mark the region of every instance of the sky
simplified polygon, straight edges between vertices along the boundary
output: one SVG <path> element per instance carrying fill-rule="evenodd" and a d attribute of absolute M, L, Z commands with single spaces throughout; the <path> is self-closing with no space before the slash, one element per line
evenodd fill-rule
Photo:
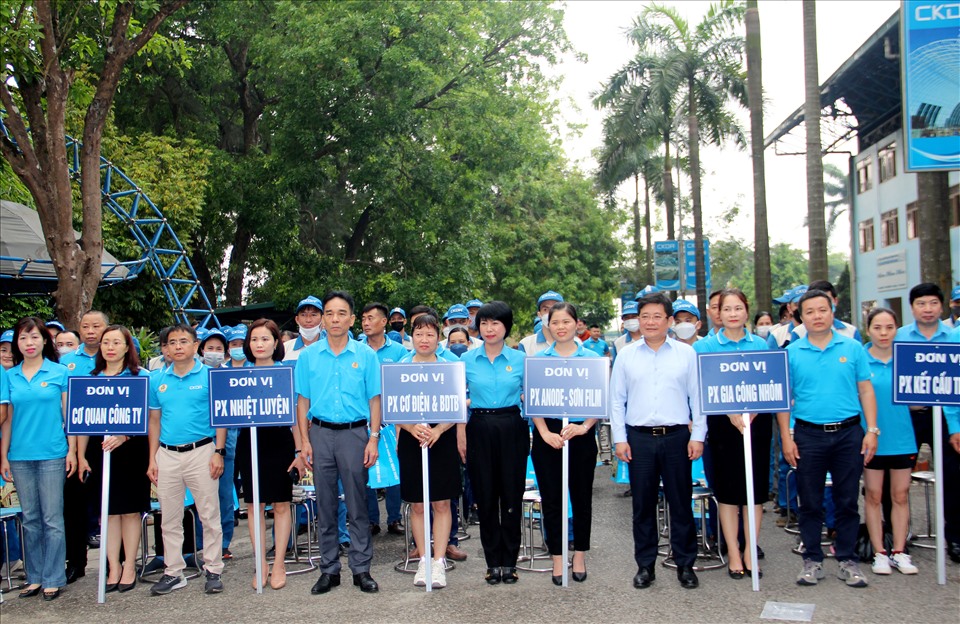
<path fill-rule="evenodd" d="M 586 125 L 577 137 L 568 132 L 562 137 L 567 156 L 585 172 L 592 173 L 597 165 L 590 152 L 601 144 L 603 112 L 594 110 L 590 97 L 610 75 L 637 53 L 623 33 L 647 2 L 595 0 L 567 0 L 564 21 L 565 30 L 575 50 L 587 56 L 587 63 L 578 62 L 569 54 L 555 70 L 564 77 L 558 94 L 565 123 Z M 804 91 L 802 32 L 802 3 L 798 0 L 760 0 L 758 4 L 761 30 L 764 97 L 764 132 L 766 136 L 803 103 Z M 753 243 L 753 215 L 752 170 L 749 153 L 733 146 L 724 148 L 702 147 L 704 224 L 708 236 L 723 238 L 735 236 Z M 899 0 L 819 0 L 817 8 L 819 80 L 821 84 L 861 46 L 900 6 Z M 776 155 L 772 146 L 765 153 L 768 220 L 771 243 L 787 242 L 800 249 L 807 249 L 807 232 L 803 225 L 806 208 L 805 157 Z M 699 23 L 711 3 L 695 0 L 663 2 L 677 9 L 691 24 Z M 845 213 L 830 240 L 830 250 L 849 253 L 850 224 Z M 716 218 L 735 205 L 741 206 L 740 217 L 724 230 Z M 848 156 L 840 154 L 824 158 L 847 172 Z M 749 114 L 743 110 L 740 123 L 749 131 Z M 689 185 L 685 177 L 680 186 L 683 194 L 689 194 Z M 856 152 L 855 141 L 838 148 Z M 623 189 L 620 194 L 632 202 L 632 194 Z M 683 225 L 692 228 L 692 217 L 686 216 Z M 802 127 L 798 135 L 802 152 Z M 654 240 L 666 239 L 662 231 Z"/>

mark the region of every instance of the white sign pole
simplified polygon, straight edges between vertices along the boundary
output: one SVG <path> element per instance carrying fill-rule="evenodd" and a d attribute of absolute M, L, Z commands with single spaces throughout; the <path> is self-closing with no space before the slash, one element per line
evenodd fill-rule
<path fill-rule="evenodd" d="M 100 514 L 101 522 L 99 558 L 98 591 L 98 604 L 105 604 L 105 589 L 107 573 L 107 549 L 109 514 L 109 500 L 111 465 L 111 452 L 103 452 L 101 500 L 101 510 Z M 114 436 L 105 436 L 104 441 L 110 440 Z"/>
<path fill-rule="evenodd" d="M 744 428 L 743 435 L 743 441 L 747 496 L 747 517 L 749 525 L 748 532 L 750 543 L 750 558 L 753 566 L 752 577 L 752 591 L 759 591 L 759 582 L 760 570 L 757 557 L 757 539 L 754 485 L 752 450 L 752 435 L 750 417 L 749 413 L 742 414 Z M 728 544 L 728 549 L 734 545 Z"/>
<path fill-rule="evenodd" d="M 261 527 L 263 520 L 260 511 L 260 499 L 258 445 L 257 427 L 250 427 L 251 461 L 253 510 L 248 510 L 248 517 L 253 516 L 254 530 L 256 589 L 257 594 L 263 594 L 263 571 L 264 545 L 261 538 Z"/>
<path fill-rule="evenodd" d="M 935 539 L 938 585 L 946 585 L 945 550 L 945 531 L 943 480 L 944 473 L 943 462 L 944 445 L 943 440 L 943 419 L 941 406 L 933 406 L 933 432 L 934 480 L 936 515 L 936 535 Z"/>
<path fill-rule="evenodd" d="M 422 458 L 422 478 L 423 500 L 424 532 L 423 538 L 426 560 L 426 592 L 432 592 L 432 566 L 431 523 L 431 510 L 429 480 L 429 447 L 421 446 Z"/>
<path fill-rule="evenodd" d="M 564 440 L 562 450 L 562 494 L 561 527 L 562 549 L 562 563 L 563 567 L 562 582 L 562 587 L 568 587 L 568 583 L 569 529 L 569 523 L 568 519 L 569 507 L 569 440 Z M 565 430 L 569 425 L 569 419 L 565 416 L 562 420 L 562 430 Z"/>

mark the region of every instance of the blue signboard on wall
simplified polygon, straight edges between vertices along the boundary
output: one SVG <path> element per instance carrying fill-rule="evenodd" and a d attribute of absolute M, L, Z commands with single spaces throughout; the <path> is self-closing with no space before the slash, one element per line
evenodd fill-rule
<path fill-rule="evenodd" d="M 953 2 L 935 2 L 927 0 L 906 0 L 902 3 L 901 18 L 901 51 L 903 128 L 906 139 L 905 166 L 908 171 L 939 171 L 960 169 L 960 51 L 960 4 Z"/>
<path fill-rule="evenodd" d="M 693 291 L 696 287 L 696 266 L 695 241 L 691 240 L 685 240 L 684 247 L 685 280 L 684 289 Z M 705 288 L 708 293 L 711 289 L 710 254 L 709 240 L 705 238 L 703 240 L 704 259 L 705 279 Z"/>
<path fill-rule="evenodd" d="M 701 408 L 703 413 L 709 415 L 744 413 L 769 413 L 791 411 L 791 400 L 787 351 L 780 350 L 765 351 L 750 351 L 723 353 L 698 353 Z"/>
<path fill-rule="evenodd" d="M 960 405 L 960 344 L 931 342 L 917 343 L 896 342 L 893 346 L 893 402 L 897 404 L 922 405 Z"/>
<path fill-rule="evenodd" d="M 679 290 L 681 283 L 680 252 L 679 241 L 669 240 L 654 243 L 654 262 L 655 284 L 659 290 Z"/>
<path fill-rule="evenodd" d="M 67 410 L 67 435 L 143 435 L 147 434 L 149 377 L 143 376 L 78 376 L 69 378 Z"/>
<path fill-rule="evenodd" d="M 208 370 L 211 426 L 232 428 L 237 427 L 293 425 L 296 417 L 296 404 L 293 388 L 293 369 L 286 365 L 265 367 L 220 368 Z"/>

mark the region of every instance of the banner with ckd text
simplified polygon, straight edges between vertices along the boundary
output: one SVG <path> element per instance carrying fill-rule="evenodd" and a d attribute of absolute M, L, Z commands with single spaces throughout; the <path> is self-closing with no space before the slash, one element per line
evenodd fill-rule
<path fill-rule="evenodd" d="M 143 435 L 147 434 L 149 376 L 76 376 L 68 379 L 67 418 L 66 429 L 68 435 Z"/>
<path fill-rule="evenodd" d="M 574 358 L 552 357 L 527 357 L 524 361 L 524 413 L 528 417 L 567 418 L 574 420 L 581 420 L 589 418 L 607 419 L 609 411 L 609 359 L 604 357 L 580 357 Z"/>
<path fill-rule="evenodd" d="M 381 408 L 384 424 L 446 423 L 465 423 L 467 419 L 465 370 L 463 362 L 438 362 L 422 363 L 386 363 L 381 366 Z"/>
<path fill-rule="evenodd" d="M 897 342 L 893 344 L 893 402 L 897 404 L 920 405 L 960 405 L 960 343 L 939 343 L 933 342 L 919 343 Z"/>
<path fill-rule="evenodd" d="M 266 367 L 221 368 L 209 369 L 210 426 L 230 428 L 258 426 L 291 426 L 295 423 L 296 411 L 293 386 L 293 369 L 285 365 Z"/>
<path fill-rule="evenodd" d="M 786 412 L 791 410 L 791 400 L 787 351 L 781 350 L 764 350 L 721 353 L 698 353 L 699 380 L 702 412 L 707 415 L 722 415 L 740 413 L 761 413 Z"/>

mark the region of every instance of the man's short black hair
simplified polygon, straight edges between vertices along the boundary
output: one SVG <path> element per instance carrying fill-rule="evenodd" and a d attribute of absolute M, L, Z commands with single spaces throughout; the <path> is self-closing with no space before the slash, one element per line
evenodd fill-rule
<path fill-rule="evenodd" d="M 819 290 L 830 294 L 835 299 L 839 296 L 833 284 L 826 280 L 813 280 L 808 286 L 808 290 Z"/>
<path fill-rule="evenodd" d="M 828 293 L 825 291 L 814 289 L 810 289 L 800 297 L 795 314 L 795 318 L 799 321 L 802 317 L 801 311 L 804 302 L 813 298 L 822 297 L 826 299 L 832 305 L 833 301 Z"/>
<path fill-rule="evenodd" d="M 638 312 L 642 310 L 645 305 L 661 305 L 669 318 L 674 316 L 672 303 L 667 295 L 661 292 L 655 292 L 653 293 L 649 293 L 637 300 L 637 306 Z"/>
<path fill-rule="evenodd" d="M 493 320 L 500 321 L 504 325 L 506 330 L 505 337 L 510 335 L 513 324 L 513 313 L 509 305 L 501 301 L 492 301 L 483 305 L 477 312 L 475 317 L 477 327 L 479 327 L 482 320 Z"/>
<path fill-rule="evenodd" d="M 594 324 L 589 325 L 588 329 L 592 329 L 595 328 L 600 329 L 600 327 L 599 325 L 594 323 Z"/>
<path fill-rule="evenodd" d="M 389 319 L 389 310 L 385 304 L 378 302 L 371 302 L 364 306 L 362 310 L 362 314 L 365 314 L 375 309 L 381 312 L 385 318 Z"/>
<path fill-rule="evenodd" d="M 407 318 L 412 318 L 417 315 L 422 314 L 429 314 L 435 318 L 440 319 L 435 309 L 427 305 L 420 304 L 422 305 L 417 305 L 410 309 Z"/>
<path fill-rule="evenodd" d="M 323 297 L 322 303 L 325 311 L 328 302 L 335 298 L 339 298 L 345 301 L 348 305 L 350 313 L 353 314 L 355 310 L 355 305 L 353 297 L 348 292 L 339 290 L 331 290 Z"/>
<path fill-rule="evenodd" d="M 942 289 L 936 284 L 927 282 L 929 283 L 922 283 L 915 286 L 909 291 L 909 303 L 912 305 L 917 298 L 928 296 L 935 296 L 943 305 L 945 298 Z"/>

